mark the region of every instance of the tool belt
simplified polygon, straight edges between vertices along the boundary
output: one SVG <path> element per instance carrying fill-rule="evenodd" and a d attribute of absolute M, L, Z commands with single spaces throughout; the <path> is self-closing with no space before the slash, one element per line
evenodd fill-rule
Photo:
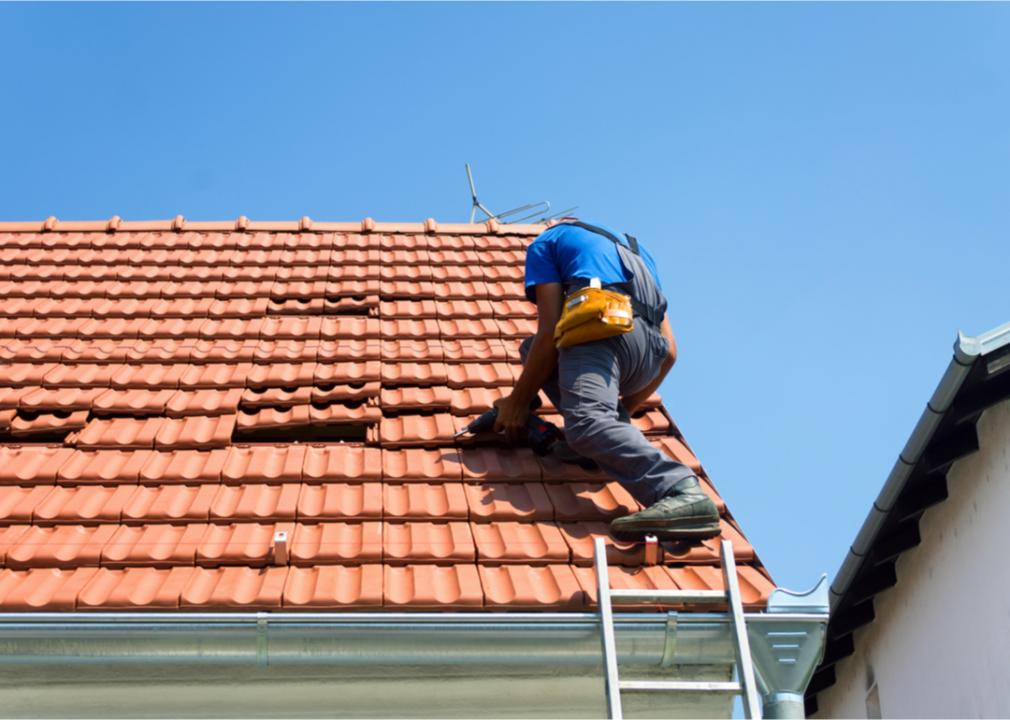
<path fill-rule="evenodd" d="M 633 331 L 634 325 L 634 315 L 631 297 L 622 293 L 594 286 L 589 286 L 569 295 L 564 302 L 561 316 L 555 328 L 554 339 L 556 347 L 562 348 L 603 339 Z"/>

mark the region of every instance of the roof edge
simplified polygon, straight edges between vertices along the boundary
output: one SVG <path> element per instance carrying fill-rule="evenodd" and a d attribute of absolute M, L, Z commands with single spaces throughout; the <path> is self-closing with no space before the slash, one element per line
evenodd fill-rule
<path fill-rule="evenodd" d="M 978 364 L 983 363 L 982 373 L 987 377 L 1000 376 L 1010 365 L 1010 322 L 976 336 L 968 336 L 959 331 L 953 346 L 953 356 L 902 450 L 847 553 L 830 587 L 831 620 L 829 624 L 829 634 L 838 614 L 847 612 L 851 604 L 846 598 L 873 552 L 881 531 L 885 526 L 923 456 L 936 440 L 936 434 L 962 392 L 978 392 Z M 807 689 L 807 715 L 817 712 L 816 695 L 835 683 L 833 665 L 853 652 L 853 641 L 843 642 L 843 636 L 849 636 L 855 629 L 873 620 L 872 606 L 870 611 L 845 620 L 847 628 L 834 637 L 837 647 L 831 653 L 832 659 L 823 661 L 814 678 L 815 689 Z M 1000 379 L 998 388 L 993 388 L 993 398 L 1007 398 L 1008 382 Z M 882 581 L 883 586 L 872 591 L 874 595 L 890 585 Z M 822 682 L 816 680 L 823 675 Z"/>
<path fill-rule="evenodd" d="M 968 336 L 959 331 L 953 347 L 953 357 L 914 428 L 860 529 L 831 585 L 831 602 L 833 610 L 848 587 L 864 557 L 872 546 L 878 531 L 895 500 L 900 494 L 914 466 L 918 461 L 942 418 L 948 410 L 970 369 L 979 358 L 1010 345 L 1010 322 L 976 336 Z"/>
<path fill-rule="evenodd" d="M 242 216 L 233 221 L 191 221 L 180 215 L 170 220 L 149 220 L 127 221 L 115 216 L 107 220 L 60 220 L 53 216 L 41 221 L 0 221 L 0 233 L 78 232 L 210 232 L 311 232 L 315 233 L 334 232 L 366 233 L 441 234 L 479 235 L 487 234 L 510 235 L 539 235 L 547 224 L 506 224 L 493 220 L 482 223 L 440 223 L 430 218 L 422 222 L 377 222 L 369 217 L 357 222 L 337 222 L 315 221 L 306 216 L 294 221 L 255 221 Z"/>

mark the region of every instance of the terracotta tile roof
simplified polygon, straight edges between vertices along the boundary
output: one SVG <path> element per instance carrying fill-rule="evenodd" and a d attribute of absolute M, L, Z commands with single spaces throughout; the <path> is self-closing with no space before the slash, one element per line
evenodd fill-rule
<path fill-rule="evenodd" d="M 524 251 L 538 226 L 352 223 L 238 221 L 199 223 L 177 218 L 163 222 L 0 222 L 0 610 L 432 609 L 579 610 L 595 603 L 592 538 L 606 536 L 616 586 L 708 588 L 720 585 L 716 542 L 667 549 L 659 564 L 648 564 L 642 545 L 607 538 L 607 521 L 640 507 L 623 488 L 600 474 L 496 443 L 455 442 L 451 433 L 508 391 L 518 374 L 518 343 L 535 329 L 535 308 L 525 300 L 522 285 Z M 734 542 L 746 602 L 759 606 L 773 587 L 760 562 L 657 397 L 632 420 L 659 448 L 696 469 L 723 514 L 723 535 Z M 560 423 L 549 403 L 539 412 Z"/>

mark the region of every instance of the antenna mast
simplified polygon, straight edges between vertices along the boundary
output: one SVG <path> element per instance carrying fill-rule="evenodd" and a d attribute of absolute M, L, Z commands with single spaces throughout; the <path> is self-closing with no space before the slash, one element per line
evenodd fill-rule
<path fill-rule="evenodd" d="M 549 201 L 544 200 L 527 204 L 499 213 L 495 214 L 479 201 L 470 164 L 465 162 L 465 166 L 471 198 L 470 224 L 474 223 L 478 209 L 485 215 L 487 220 L 494 220 L 504 223 L 519 223 L 539 217 L 535 222 L 544 222 L 567 214 L 575 210 L 577 205 L 557 213 L 550 214 L 551 205 Z M 516 215 L 521 215 L 521 217 L 512 217 Z M 504 218 L 513 218 L 508 221 Z"/>

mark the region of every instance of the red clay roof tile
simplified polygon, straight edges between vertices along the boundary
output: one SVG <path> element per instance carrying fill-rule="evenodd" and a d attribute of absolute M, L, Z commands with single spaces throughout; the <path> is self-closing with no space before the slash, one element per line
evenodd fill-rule
<path fill-rule="evenodd" d="M 288 607 L 309 607 L 332 608 L 353 607 L 357 609 L 378 609 L 382 607 L 383 591 L 383 567 L 377 564 L 350 567 L 335 565 L 290 568 L 283 592 L 283 606 Z"/>
<path fill-rule="evenodd" d="M 258 568 L 237 566 L 210 569 L 204 568 L 195 568 L 181 594 L 179 606 L 189 608 L 216 608 L 272 609 L 280 607 L 282 594 L 288 571 L 288 567 L 276 567 Z"/>
<path fill-rule="evenodd" d="M 85 524 L 98 522 L 107 523 L 117 523 L 121 520 L 123 507 L 127 504 L 136 491 L 136 486 L 128 484 L 104 485 L 58 486 L 54 488 L 43 486 L 35 486 L 40 490 L 46 490 L 45 496 L 38 499 L 33 511 L 32 520 L 38 523 L 62 523 Z"/>
<path fill-rule="evenodd" d="M 248 567 L 274 563 L 274 538 L 277 531 L 287 532 L 289 539 L 294 528 L 292 523 L 265 524 L 257 523 L 236 523 L 228 525 L 210 523 L 202 535 L 196 550 L 196 563 L 202 566 L 237 565 Z"/>
<path fill-rule="evenodd" d="M 448 365 L 448 385 L 453 388 L 511 386 L 516 381 L 511 365 L 501 362 L 493 362 L 491 363 L 456 363 Z"/>
<path fill-rule="evenodd" d="M 6 387 L 0 388 L 0 409 L 16 409 L 20 404 L 23 398 L 27 396 L 32 395 L 43 389 L 40 388 L 27 386 L 25 387 Z"/>
<path fill-rule="evenodd" d="M 469 415 L 482 413 L 491 408 L 495 401 L 509 394 L 511 388 L 503 387 L 471 387 L 452 390 L 451 411 L 454 415 Z"/>
<path fill-rule="evenodd" d="M 566 609 L 579 609 L 585 603 L 584 590 L 570 566 L 562 563 L 542 566 L 516 565 L 488 566 L 484 565 L 478 566 L 487 607 L 513 610 Z"/>
<path fill-rule="evenodd" d="M 365 520 L 381 518 L 383 513 L 382 485 L 378 481 L 359 484 L 328 482 L 322 485 L 303 485 L 298 499 L 297 516 L 299 520 Z"/>
<path fill-rule="evenodd" d="M 108 567 L 141 566 L 147 567 L 192 566 L 195 560 L 196 550 L 208 527 L 206 524 L 195 524 L 177 525 L 155 524 L 135 526 L 119 526 L 116 532 L 104 545 L 101 550 L 101 565 Z"/>
<path fill-rule="evenodd" d="M 97 393 L 91 404 L 91 410 L 102 414 L 157 415 L 165 412 L 167 403 L 178 391 L 171 389 L 154 389 L 150 390 L 142 389 L 118 390 L 96 388 L 85 390 L 76 390 L 83 393 Z M 73 392 L 73 389 L 66 389 L 61 392 Z"/>
<path fill-rule="evenodd" d="M 313 378 L 314 385 L 339 384 L 348 384 L 374 382 L 380 380 L 380 367 L 387 367 L 375 361 L 366 362 L 319 362 L 316 366 Z"/>
<path fill-rule="evenodd" d="M 437 318 L 438 314 L 434 300 L 428 299 L 411 300 L 407 299 L 393 299 L 391 300 L 384 300 L 380 303 L 379 310 L 380 316 L 384 319 L 400 318 L 405 319 L 418 319 Z M 393 332 L 394 338 L 398 336 Z M 383 337 L 387 334 L 383 332 Z"/>
<path fill-rule="evenodd" d="M 167 419 L 158 417 L 137 419 L 129 418 L 91 419 L 80 432 L 76 440 L 77 446 L 83 448 L 123 448 L 127 447 L 150 448 L 154 447 L 154 439 Z"/>
<path fill-rule="evenodd" d="M 138 486 L 123 506 L 122 517 L 124 521 L 165 522 L 206 520 L 209 516 L 209 508 L 222 487 L 217 484 L 202 484 L 198 485 L 164 485 Z"/>
<path fill-rule="evenodd" d="M 279 408 L 266 407 L 244 408 L 237 414 L 237 429 L 242 430 L 260 430 L 299 426 L 305 427 L 309 425 L 309 405 L 300 405 L 291 407 Z"/>
<path fill-rule="evenodd" d="M 496 338 L 469 338 L 465 339 L 444 339 L 441 343 L 446 361 L 471 363 L 492 362 L 506 362 L 513 358 L 502 341 Z"/>
<path fill-rule="evenodd" d="M 155 438 L 155 446 L 160 449 L 175 448 L 201 448 L 224 447 L 229 445 L 236 425 L 236 414 L 209 417 L 201 416 L 191 416 L 179 419 L 169 418 L 164 419 Z"/>
<path fill-rule="evenodd" d="M 567 483 L 545 484 L 545 490 L 553 506 L 556 521 L 577 521 L 603 519 L 609 520 L 638 511 L 642 507 L 622 486 L 615 482 L 601 483 L 586 483 L 573 482 Z"/>
<path fill-rule="evenodd" d="M 0 326 L 0 423 L 40 430 L 25 447 L 0 446 L 0 558 L 31 569 L 0 572 L 0 609 L 94 610 L 332 608 L 557 610 L 586 608 L 595 592 L 589 564 L 593 536 L 606 534 L 608 520 L 639 508 L 626 491 L 599 473 L 469 438 L 458 451 L 452 432 L 507 392 L 519 374 L 518 345 L 535 330 L 535 307 L 526 301 L 522 279 L 525 250 L 538 226 L 352 223 L 227 221 L 129 223 L 116 219 L 89 223 L 38 223 L 0 226 L 0 296 L 7 300 Z M 691 547 L 666 544 L 661 565 L 643 569 L 641 545 L 609 543 L 615 584 L 718 585 L 718 538 Z M 693 467 L 722 512 L 726 509 L 655 396 L 635 421 L 664 451 Z M 722 534 L 733 541 L 749 606 L 758 607 L 772 587 L 749 544 L 727 515 Z M 306 438 L 351 437 L 376 420 L 365 441 L 325 442 Z M 236 439 L 290 438 L 276 444 L 235 445 Z M 548 402 L 542 417 L 561 422 Z"/>
<path fill-rule="evenodd" d="M 383 477 L 386 481 L 399 482 L 408 482 L 412 481 L 429 482 L 435 480 L 446 481 L 461 481 L 462 475 L 458 451 L 451 449 L 431 450 L 427 449 L 405 449 L 401 450 L 382 450 L 382 465 Z"/>
<path fill-rule="evenodd" d="M 77 599 L 77 609 L 82 610 L 167 610 L 178 608 L 180 595 L 193 573 L 193 567 L 175 567 L 164 569 L 145 567 L 133 567 L 121 569 L 102 568 L 95 572 L 80 592 Z"/>
<path fill-rule="evenodd" d="M 535 455 L 528 449 L 497 450 L 490 448 L 469 448 L 460 451 L 460 461 L 464 480 L 473 480 L 509 482 L 520 482 L 539 481 L 541 477 L 541 468 Z"/>
<path fill-rule="evenodd" d="M 478 557 L 482 562 L 503 563 L 539 564 L 552 562 L 559 563 L 567 563 L 571 557 L 569 547 L 557 526 L 549 522 L 526 522 L 499 521 L 491 523 L 472 523 L 471 528 L 476 543 Z"/>
<path fill-rule="evenodd" d="M 296 525 L 291 543 L 291 565 L 360 564 L 376 563 L 383 561 L 383 524 L 377 521 L 363 522 L 327 522 Z"/>
<path fill-rule="evenodd" d="M 165 414 L 170 417 L 179 417 L 195 415 L 209 416 L 222 415 L 234 415 L 237 411 L 244 392 L 241 388 L 235 387 L 223 390 L 210 389 L 180 390 L 171 395 L 165 406 Z"/>
<path fill-rule="evenodd" d="M 54 364 L 15 363 L 0 366 L 0 383 L 8 387 L 31 386 L 36 387 L 42 384 L 45 377 L 60 367 Z"/>
<path fill-rule="evenodd" d="M 39 507 L 46 503 L 46 498 L 54 492 L 54 487 L 43 485 L 32 485 L 28 486 L 6 486 L 0 492 L 0 522 L 9 523 L 30 522 Z"/>
<path fill-rule="evenodd" d="M 161 451 L 150 453 L 139 473 L 139 482 L 164 484 L 185 483 L 220 482 L 227 451 L 221 449 L 209 451 L 185 450 Z"/>
<path fill-rule="evenodd" d="M 75 452 L 69 448 L 40 446 L 0 446 L 0 484 L 54 484 L 59 470 L 71 457 Z"/>
<path fill-rule="evenodd" d="M 69 388 L 65 389 L 25 388 L 28 392 L 20 396 L 19 405 L 22 409 L 37 412 L 52 411 L 89 410 L 95 402 L 97 397 L 107 391 L 100 388 Z"/>
<path fill-rule="evenodd" d="M 612 539 L 607 522 L 580 522 L 576 523 L 561 523 L 558 527 L 571 552 L 572 564 L 589 566 L 593 564 L 594 550 L 594 540 L 599 537 L 604 539 L 606 547 L 609 565 L 624 565 L 637 567 L 645 563 L 645 545 L 640 542 L 623 542 Z"/>
<path fill-rule="evenodd" d="M 427 386 L 446 385 L 448 381 L 448 368 L 444 363 L 438 362 L 423 363 L 407 362 L 384 362 L 381 366 L 381 380 L 384 387 L 392 387 L 404 385 Z"/>
<path fill-rule="evenodd" d="M 607 476 L 600 470 L 588 470 L 579 465 L 563 463 L 552 454 L 542 456 L 536 456 L 537 461 L 541 468 L 542 477 L 545 483 L 567 482 L 587 482 L 602 483 L 607 481 Z"/>
<path fill-rule="evenodd" d="M 386 564 L 431 562 L 435 563 L 456 562 L 474 562 L 475 558 L 474 540 L 467 522 L 384 522 L 382 528 L 383 558 Z"/>
<path fill-rule="evenodd" d="M 672 431 L 673 427 L 668 416 L 661 408 L 645 411 L 632 417 L 632 424 L 641 431 L 646 434 L 661 435 L 667 435 Z"/>
<path fill-rule="evenodd" d="M 69 453 L 65 463 L 60 464 L 56 480 L 61 484 L 137 484 L 141 470 L 151 457 L 153 452 L 146 450 L 129 450 L 83 450 Z"/>
<path fill-rule="evenodd" d="M 209 515 L 212 520 L 235 518 L 261 520 L 291 520 L 295 518 L 302 486 L 298 483 L 283 483 L 281 484 L 246 484 L 221 487 L 210 506 Z"/>
<path fill-rule="evenodd" d="M 384 566 L 383 606 L 387 608 L 406 607 L 413 609 L 425 609 L 440 610 L 478 608 L 483 607 L 484 595 L 476 566 L 472 564 L 459 564 L 447 566 L 431 565 Z M 2 592 L 2 580 L 0 580 L 0 592 Z"/>
<path fill-rule="evenodd" d="M 466 520 L 470 515 L 464 487 L 461 483 L 446 482 L 442 483 L 419 483 L 387 484 L 382 485 L 382 516 L 390 520 Z"/>
<path fill-rule="evenodd" d="M 203 364 L 187 366 L 184 373 L 179 377 L 179 388 L 191 390 L 201 388 L 219 389 L 223 388 L 244 387 L 248 381 L 253 384 L 253 378 L 257 377 L 258 369 L 265 366 L 260 366 L 249 363 L 237 364 Z"/>
<path fill-rule="evenodd" d="M 258 482 L 271 483 L 300 482 L 302 478 L 302 469 L 306 451 L 305 446 L 293 445 L 251 445 L 249 446 L 233 446 L 228 449 L 222 472 L 222 481 L 226 483 L 239 483 Z"/>
<path fill-rule="evenodd" d="M 412 387 L 390 388 L 381 391 L 380 402 L 383 408 L 395 412 L 411 409 L 449 409 L 454 395 L 447 386 L 435 386 L 426 388 Z"/>
<path fill-rule="evenodd" d="M 6 565 L 6 558 L 8 550 L 15 545 L 24 534 L 30 530 L 30 525 L 8 525 L 10 526 L 0 527 L 0 566 Z"/>
<path fill-rule="evenodd" d="M 15 569 L 54 567 L 69 568 L 98 565 L 103 545 L 108 541 L 117 530 L 118 525 L 107 524 L 94 526 L 58 525 L 46 527 L 38 525 L 31 526 L 8 550 L 6 556 L 6 566 Z"/>
<path fill-rule="evenodd" d="M 481 521 L 554 520 L 554 508 L 544 486 L 539 482 L 509 483 L 468 483 L 464 487 L 469 514 L 472 519 Z"/>
<path fill-rule="evenodd" d="M 369 428 L 369 437 L 372 442 L 379 442 L 385 447 L 408 447 L 450 443 L 457 429 L 452 416 L 446 413 L 437 413 L 432 415 L 407 415 L 396 417 L 385 417 L 379 422 L 377 432 L 375 428 Z"/>
<path fill-rule="evenodd" d="M 43 568 L 34 568 L 26 570 L 0 570 L 0 607 L 5 611 L 72 611 L 76 609 L 78 593 L 97 572 L 97 567 L 80 567 L 75 569 Z"/>
<path fill-rule="evenodd" d="M 322 445 L 318 446 L 308 446 L 305 450 L 302 478 L 308 483 L 319 482 L 352 482 L 375 481 L 382 479 L 382 457 L 380 449 L 337 445 Z"/>
<path fill-rule="evenodd" d="M 87 410 L 70 411 L 38 412 L 23 410 L 19 410 L 11 420 L 9 426 L 9 433 L 16 438 L 22 437 L 28 439 L 37 435 L 47 435 L 54 432 L 76 430 L 84 427 L 88 420 L 89 414 Z"/>
<path fill-rule="evenodd" d="M 342 402 L 357 401 L 369 399 L 377 399 L 380 394 L 380 382 L 358 382 L 347 384 L 337 384 L 325 383 L 314 385 L 310 391 L 310 402 L 316 404 L 326 404 L 334 402 Z"/>

